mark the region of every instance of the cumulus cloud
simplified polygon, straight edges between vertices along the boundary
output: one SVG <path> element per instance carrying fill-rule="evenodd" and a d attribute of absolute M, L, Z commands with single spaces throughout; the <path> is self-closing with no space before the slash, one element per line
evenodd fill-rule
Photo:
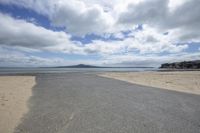
<path fill-rule="evenodd" d="M 79 50 L 78 46 L 74 43 L 70 41 L 70 35 L 69 35 L 64 32 L 57 32 L 45 29 L 45 28 L 38 26 L 20 19 L 15 19 L 7 15 L 3 14 L 0 13 L 0 24 L 2 28 L 0 28 L 0 45 L 16 47 L 20 47 L 37 50 L 39 51 L 42 50 L 47 50 L 51 51 L 56 52 L 60 51 L 68 53 L 79 52 Z"/>
<path fill-rule="evenodd" d="M 95 40 L 90 43 L 86 45 L 79 43 L 74 42 L 70 40 L 70 36 L 64 32 L 59 32 L 48 30 L 44 28 L 25 21 L 24 20 L 14 19 L 7 15 L 0 14 L 0 24 L 3 28 L 0 29 L 0 44 L 5 46 L 20 47 L 32 49 L 40 51 L 41 50 L 46 50 L 54 52 L 72 53 L 79 54 L 89 54 L 93 53 L 98 54 L 114 54 L 128 52 L 135 50 L 139 51 L 141 53 L 146 53 L 175 52 L 179 52 L 187 48 L 187 45 L 182 45 L 180 46 L 173 43 L 170 37 L 158 33 L 153 29 L 147 26 L 143 26 L 143 30 L 130 34 L 128 38 L 125 38 L 121 40 L 104 41 L 100 40 Z"/>
<path fill-rule="evenodd" d="M 194 41 L 196 42 L 200 40 L 200 33 L 198 30 L 200 27 L 199 20 L 200 22 L 200 14 L 199 16 L 200 9 L 199 5 L 200 1 L 196 0 L 131 0 L 123 0 L 125 1 L 115 0 L 107 1 L 105 0 L 101 1 L 93 0 L 95 1 L 85 0 L 57 0 L 59 1 L 50 0 L 1 0 L 0 3 L 7 4 L 11 4 L 23 7 L 29 9 L 33 10 L 38 13 L 47 16 L 51 22 L 52 25 L 60 27 L 65 27 L 67 32 L 73 35 L 83 36 L 87 34 L 98 34 L 120 32 L 118 31 L 123 30 L 132 29 L 133 26 L 139 24 L 145 24 L 153 27 L 165 32 L 170 31 L 170 33 L 177 37 L 177 41 Z"/>
<path fill-rule="evenodd" d="M 143 1 L 137 4 L 131 2 L 126 6 L 125 10 L 120 13 L 119 17 L 118 22 L 122 24 L 146 24 L 158 29 L 162 31 L 170 31 L 172 35 L 176 36 L 177 41 L 190 41 L 188 42 L 195 41 L 200 41 L 200 32 L 196 29 L 200 29 L 200 24 L 198 23 L 200 20 L 200 6 L 199 8 L 200 1 L 192 0 L 184 0 L 181 2 L 180 0 L 174 1 L 170 0 L 149 0 L 147 1 Z"/>
<path fill-rule="evenodd" d="M 112 18 L 110 15 L 103 11 L 103 9 L 99 6 L 98 5 L 86 6 L 83 2 L 79 1 L 61 1 L 57 3 L 56 4 L 56 5 L 53 13 L 49 15 L 51 20 L 52 20 L 52 23 L 57 26 L 62 26 L 66 27 L 67 31 L 68 31 L 73 34 L 78 35 L 92 34 L 91 33 L 99 34 L 107 30 L 112 24 Z"/>
<path fill-rule="evenodd" d="M 111 1 L 104 0 L 100 1 L 96 0 L 91 1 L 89 0 L 35 0 L 0 0 L 0 4 L 14 5 L 17 6 L 22 7 L 28 10 L 32 10 L 48 18 L 52 27 L 61 27 L 65 29 L 64 31 L 54 31 L 37 25 L 37 20 L 31 17 L 27 20 L 17 19 L 5 14 L 0 13 L 0 46 L 13 48 L 31 53 L 48 51 L 57 53 L 59 52 L 71 54 L 92 55 L 98 55 L 99 59 L 98 64 L 108 63 L 115 64 L 132 64 L 131 61 L 138 65 L 145 62 L 148 64 L 156 64 L 166 61 L 174 60 L 176 55 L 180 55 L 186 59 L 199 58 L 198 54 L 188 54 L 184 53 L 192 42 L 200 43 L 200 13 L 200 1 L 196 0 L 123 0 L 109 0 Z M 70 37 L 77 36 L 81 36 L 83 37 L 88 34 L 94 34 L 99 35 L 101 39 L 94 40 L 91 37 L 90 43 L 84 44 L 78 40 L 73 42 Z M 54 62 L 49 62 L 45 59 L 33 56 L 26 57 L 23 55 L 18 58 L 13 58 L 20 62 L 19 59 L 27 60 L 36 60 L 36 62 L 45 62 L 52 63 Z M 1 60 L 5 59 L 2 55 Z M 91 63 L 94 61 L 90 61 L 86 63 Z M 141 25 L 140 29 L 137 25 Z M 162 54 L 168 54 L 165 56 Z M 124 34 L 127 30 L 128 32 Z"/>
<path fill-rule="evenodd" d="M 45 15 L 49 18 L 52 24 L 53 25 L 59 27 L 65 27 L 67 31 L 74 35 L 84 36 L 86 34 L 92 34 L 90 33 L 100 34 L 104 32 L 108 29 L 110 28 L 113 23 L 112 16 L 105 12 L 104 11 L 102 7 L 96 4 L 89 5 L 83 2 L 84 1 L 74 0 L 59 0 L 57 1 L 51 0 L 9 0 L 2 0 L 1 2 L 5 4 L 11 4 L 19 6 L 33 10 L 40 14 Z"/>
<path fill-rule="evenodd" d="M 181 52 L 189 47 L 188 46 L 187 44 L 181 45 L 176 44 L 176 41 L 172 39 L 172 37 L 164 35 L 159 33 L 154 29 L 150 27 L 146 26 L 143 26 L 143 30 L 133 32 L 128 35 L 128 37 L 121 40 L 114 40 L 105 42 L 105 41 L 96 40 L 91 43 L 92 44 L 88 44 L 83 48 L 89 53 L 99 53 L 104 55 L 107 54 L 107 55 L 112 54 L 118 54 L 134 52 L 139 52 L 140 54 L 153 53 L 161 53 L 165 52 L 170 53 L 176 53 Z"/>
<path fill-rule="evenodd" d="M 73 41 L 70 40 L 71 35 L 64 33 L 66 32 L 59 31 L 59 32 L 48 30 L 42 27 L 33 24 L 23 20 L 13 18 L 8 15 L 2 14 L 0 12 L 0 24 L 3 28 L 0 29 L 0 45 L 9 47 L 13 47 L 26 51 L 44 51 L 59 52 L 75 54 L 100 53 L 105 53 L 109 54 L 118 52 L 118 48 L 117 50 L 114 45 L 106 43 L 104 45 L 102 41 L 95 41 L 89 45 L 84 46 L 83 44 Z"/>

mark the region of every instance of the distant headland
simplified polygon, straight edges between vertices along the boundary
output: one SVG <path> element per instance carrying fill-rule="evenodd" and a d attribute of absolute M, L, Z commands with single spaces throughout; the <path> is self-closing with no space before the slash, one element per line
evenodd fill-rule
<path fill-rule="evenodd" d="M 162 64 L 160 68 L 169 69 L 200 69 L 200 60 L 196 60 L 194 61 L 186 61 L 180 62 L 168 63 Z"/>

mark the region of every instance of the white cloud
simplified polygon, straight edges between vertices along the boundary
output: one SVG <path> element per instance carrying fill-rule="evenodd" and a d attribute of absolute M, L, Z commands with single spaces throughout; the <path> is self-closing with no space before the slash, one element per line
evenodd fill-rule
<path fill-rule="evenodd" d="M 81 64 L 79 63 L 86 64 L 104 66 L 150 66 L 159 67 L 161 63 L 190 60 L 196 60 L 200 58 L 200 54 L 199 52 L 195 53 L 189 53 L 191 54 L 186 53 L 182 53 L 176 54 L 176 53 L 168 55 L 161 55 L 153 54 L 141 55 L 128 53 L 126 54 L 119 54 L 115 55 L 104 56 L 99 59 L 91 60 L 93 59 L 80 59 L 70 60 L 57 57 L 49 58 L 41 57 L 33 55 L 23 53 L 23 52 L 13 49 L 8 49 L 1 47 L 0 48 L 0 66 L 2 67 L 11 66 L 20 67 L 25 66 L 29 67 L 38 66 L 57 66 L 72 65 Z"/>
<path fill-rule="evenodd" d="M 54 66 L 58 64 L 63 64 L 64 62 L 64 60 L 60 58 L 50 58 L 52 59 L 39 57 L 37 56 L 27 55 L 19 51 L 14 50 L 13 52 L 12 50 L 12 53 L 10 49 L 7 49 L 0 47 L 0 64 L 1 68 L 3 65 L 4 67 L 9 66 L 21 67 L 28 66 L 50 66 L 48 65 Z"/>
<path fill-rule="evenodd" d="M 24 20 L 14 19 L 7 15 L 3 14 L 0 13 L 0 24 L 2 28 L 0 28 L 0 45 L 8 46 L 13 47 L 23 48 L 35 50 L 41 51 L 39 50 L 46 50 L 54 52 L 58 52 L 60 51 L 64 52 L 69 53 L 79 52 L 79 48 L 74 42 L 70 41 L 70 35 L 69 35 L 64 32 L 58 32 L 52 31 L 25 21 Z"/>
<path fill-rule="evenodd" d="M 9 66 L 16 67 L 30 67 L 47 66 L 59 66 L 76 65 L 81 63 L 83 64 L 98 65 L 102 65 L 102 60 L 82 59 L 77 59 L 71 60 L 67 58 L 55 57 L 41 57 L 36 54 L 37 55 L 33 55 L 29 53 L 28 54 L 23 52 L 24 51 L 17 50 L 14 48 L 8 48 L 0 46 L 0 67 L 5 67 Z"/>
<path fill-rule="evenodd" d="M 110 28 L 113 23 L 112 17 L 108 13 L 104 12 L 104 9 L 99 5 L 95 4 L 89 5 L 83 2 L 84 1 L 74 0 L 59 0 L 57 1 L 51 0 L 8 0 L 8 1 L 2 0 L 1 2 L 5 4 L 12 4 L 24 7 L 30 9 L 34 10 L 40 14 L 46 15 L 50 20 L 53 26 L 64 27 L 68 30 L 67 31 L 74 35 L 78 35 L 83 36 L 86 34 L 92 34 L 90 33 L 100 34 Z"/>
<path fill-rule="evenodd" d="M 130 36 L 121 40 L 106 41 L 108 42 L 98 40 L 94 41 L 90 44 L 87 44 L 84 49 L 88 53 L 99 53 L 104 55 L 107 54 L 107 55 L 112 54 L 132 53 L 135 51 L 139 52 L 140 54 L 153 53 L 164 53 L 162 52 L 175 53 L 181 52 L 184 50 L 188 48 L 188 46 L 187 44 L 181 45 L 176 44 L 176 41 L 175 41 L 169 36 L 163 34 L 159 34 L 156 30 L 152 28 L 147 26 L 143 26 L 143 30 L 133 32 L 127 36 Z"/>
<path fill-rule="evenodd" d="M 103 11 L 102 7 L 98 6 L 99 5 L 86 6 L 83 2 L 79 1 L 61 1 L 57 3 L 56 4 L 56 5 L 53 13 L 49 15 L 51 20 L 54 25 L 61 26 L 65 26 L 70 33 L 76 35 L 82 35 L 94 33 L 97 34 L 101 34 L 101 33 L 106 31 L 112 24 L 112 18 L 110 15 Z"/>
<path fill-rule="evenodd" d="M 142 61 L 151 64 L 162 63 L 160 62 L 174 60 L 176 55 L 182 55 L 185 59 L 190 59 L 190 57 L 199 58 L 199 54 L 189 54 L 187 55 L 183 52 L 189 47 L 189 43 L 194 42 L 200 42 L 200 13 L 200 1 L 196 0 L 123 0 L 109 0 L 111 1 L 104 0 L 100 1 L 96 0 L 60 0 L 56 1 L 52 0 L 0 0 L 0 4 L 11 4 L 33 10 L 38 13 L 46 16 L 50 21 L 52 26 L 65 27 L 67 31 L 53 31 L 37 25 L 37 21 L 33 18 L 29 18 L 26 20 L 16 19 L 4 14 L 0 13 L 0 46 L 11 47 L 23 51 L 30 52 L 42 51 L 59 52 L 73 54 L 80 54 L 84 55 L 88 54 L 93 55 L 99 55 L 100 59 L 98 64 L 112 62 L 117 65 L 117 62 L 126 64 L 130 63 L 128 59 L 132 62 L 134 62 L 139 65 Z M 69 40 L 74 35 L 83 36 L 87 34 L 96 34 L 100 35 L 106 40 L 92 40 L 92 42 L 88 44 L 82 44 L 81 42 Z M 32 57 L 18 56 L 20 57 L 15 59 L 20 63 L 19 59 L 29 60 L 33 58 L 39 62 L 43 60 L 38 57 Z M 134 30 L 139 24 L 143 25 L 142 29 Z M 129 31 L 128 35 L 124 35 L 123 31 Z M 161 52 L 167 54 L 166 56 L 160 56 Z M 117 40 L 109 40 L 110 36 Z M 89 61 L 86 63 L 91 63 L 94 61 Z M 151 59 L 154 63 L 150 63 Z M 0 57 L 3 61 L 3 56 Z M 80 60 L 79 60 L 79 62 L 85 62 Z"/>
<path fill-rule="evenodd" d="M 176 52 L 180 52 L 186 48 L 187 48 L 187 45 L 182 45 L 178 46 L 167 36 L 158 33 L 153 29 L 145 25 L 143 30 L 132 33 L 129 38 L 125 38 L 121 40 L 106 41 L 96 40 L 89 44 L 85 45 L 77 42 L 77 43 L 70 40 L 70 36 L 64 32 L 57 32 L 45 29 L 45 28 L 32 24 L 23 20 L 14 19 L 9 16 L 0 13 L 0 24 L 3 28 L 0 29 L 0 44 L 2 45 L 16 47 L 25 49 L 41 50 L 45 50 L 53 52 L 59 52 L 68 53 L 83 54 L 92 53 L 105 55 L 103 54 L 116 54 L 120 53 L 129 52 L 135 50 L 139 51 L 141 53 L 147 53 Z"/>
<path fill-rule="evenodd" d="M 169 63 L 182 61 L 199 60 L 200 56 L 200 53 L 198 52 L 194 53 L 189 53 L 191 54 L 185 53 L 174 54 L 166 55 L 159 55 L 155 54 L 145 55 L 129 54 L 121 55 L 114 55 L 103 58 L 102 61 L 104 65 L 117 66 L 138 66 L 155 67 L 159 67 L 160 65 L 160 64 L 168 62 Z M 180 58 L 177 58 L 178 57 Z"/>
<path fill-rule="evenodd" d="M 117 33 L 116 32 L 113 36 L 118 39 L 124 39 L 125 37 L 123 33 L 121 32 Z"/>
<path fill-rule="evenodd" d="M 184 3 L 190 1 L 188 0 L 169 0 L 168 6 L 170 11 L 173 12 L 175 10 L 177 9 L 175 8 L 179 8 L 178 7 L 183 5 Z"/>
<path fill-rule="evenodd" d="M 172 35 L 174 35 L 175 36 L 177 41 L 185 42 L 189 42 L 193 41 L 198 42 L 200 41 L 200 33 L 198 29 L 200 28 L 200 13 L 199 15 L 200 9 L 200 1 L 196 0 L 183 0 L 181 3 L 180 0 L 176 0 L 172 2 L 172 0 L 168 1 L 169 0 L 147 0 L 149 1 L 144 1 L 137 4 L 133 3 L 129 3 L 125 9 L 125 10 L 120 13 L 118 22 L 122 24 L 129 24 L 129 26 L 132 24 L 145 24 L 150 26 L 163 32 L 170 31 Z M 171 8 L 173 9 L 171 12 Z"/>
<path fill-rule="evenodd" d="M 91 33 L 95 34 L 112 33 L 120 32 L 122 30 L 131 30 L 134 25 L 141 24 L 145 24 L 153 27 L 160 30 L 160 32 L 164 32 L 171 31 L 173 35 L 177 37 L 177 41 L 187 42 L 188 41 L 200 41 L 200 33 L 198 29 L 200 28 L 200 13 L 199 0 L 133 0 L 123 0 L 125 1 L 117 0 L 113 0 L 109 1 L 105 0 L 100 1 L 96 0 L 59 0 L 57 1 L 51 0 L 1 0 L 0 3 L 8 4 L 12 4 L 33 10 L 48 17 L 51 21 L 52 25 L 57 26 L 65 27 L 68 32 L 73 35 L 78 35 L 83 36 Z"/>

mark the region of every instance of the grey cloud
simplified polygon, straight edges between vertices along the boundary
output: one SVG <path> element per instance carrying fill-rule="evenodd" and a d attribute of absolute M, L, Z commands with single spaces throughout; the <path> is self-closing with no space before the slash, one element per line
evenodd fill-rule
<path fill-rule="evenodd" d="M 150 1 L 144 1 L 137 4 L 133 3 L 134 4 L 130 3 L 127 7 L 126 10 L 120 14 L 119 19 L 119 23 L 125 23 L 130 24 L 137 23 L 135 24 L 152 23 L 156 24 L 160 22 L 160 21 L 164 21 L 165 18 L 167 14 L 167 6 L 168 0 L 154 0 Z"/>
<path fill-rule="evenodd" d="M 151 36 L 147 36 L 147 37 L 146 41 L 150 43 L 154 43 L 159 42 L 155 37 Z"/>

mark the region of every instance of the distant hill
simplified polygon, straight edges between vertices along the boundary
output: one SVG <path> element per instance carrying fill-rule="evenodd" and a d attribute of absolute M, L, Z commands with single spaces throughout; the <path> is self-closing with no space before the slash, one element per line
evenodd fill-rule
<path fill-rule="evenodd" d="M 78 64 L 80 65 L 65 66 L 61 66 L 53 67 L 54 68 L 154 68 L 152 67 L 113 67 L 99 66 L 88 65 L 82 64 Z"/>
<path fill-rule="evenodd" d="M 200 60 L 196 60 L 194 61 L 188 61 L 180 62 L 168 63 L 162 64 L 160 68 L 175 69 L 200 69 Z"/>
<path fill-rule="evenodd" d="M 101 68 L 97 66 L 87 65 L 83 64 L 79 64 L 79 65 L 65 66 L 58 66 L 54 68 Z"/>

